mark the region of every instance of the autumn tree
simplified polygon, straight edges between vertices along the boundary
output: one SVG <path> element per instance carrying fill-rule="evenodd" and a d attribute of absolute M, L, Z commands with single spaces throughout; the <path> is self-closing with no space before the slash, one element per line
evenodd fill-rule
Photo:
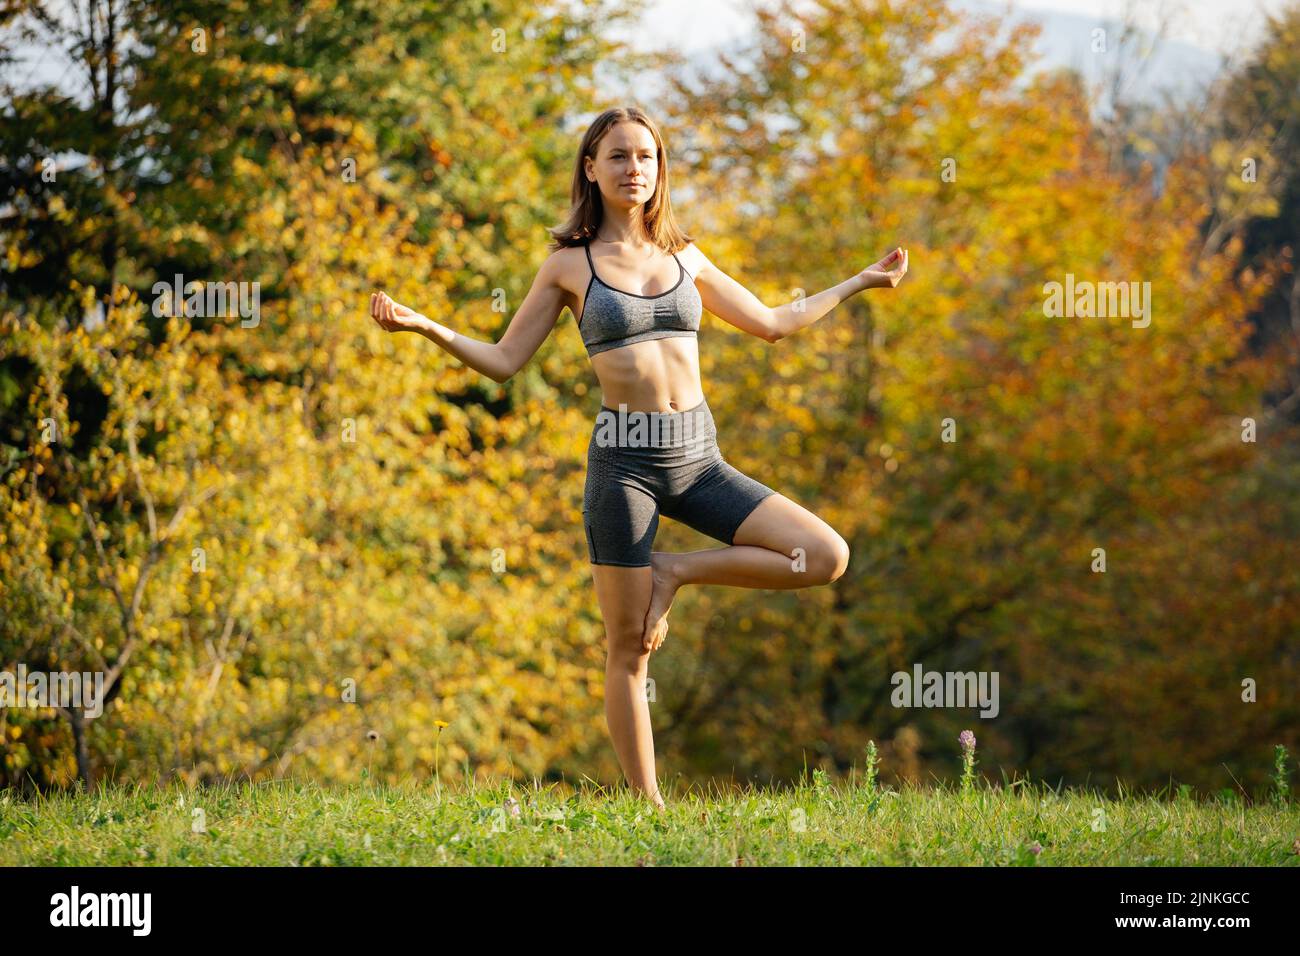
<path fill-rule="evenodd" d="M 960 728 L 978 721 L 991 762 L 1053 779 L 1121 774 L 1133 784 L 1219 781 L 1225 759 L 1241 779 L 1262 780 L 1272 742 L 1294 739 L 1294 663 L 1283 650 L 1295 623 L 1295 512 L 1278 499 L 1282 478 L 1259 486 L 1258 471 L 1291 437 L 1279 427 L 1245 438 L 1275 367 L 1245 350 L 1248 311 L 1268 287 L 1268 276 L 1236 276 L 1239 244 L 1202 256 L 1199 166 L 1175 163 L 1161 192 L 1149 170 L 1115 170 L 1078 81 L 1068 74 L 1025 75 L 1033 29 L 959 14 L 936 1 L 908 5 L 848 0 L 761 9 L 755 48 L 719 82 L 679 81 L 672 136 L 684 141 L 699 202 L 687 214 L 704 250 L 775 303 L 832 285 L 897 245 L 911 250 L 909 280 L 889 296 L 864 295 L 773 348 L 715 326 L 701 349 L 726 451 L 776 488 L 817 511 L 848 539 L 854 554 L 847 575 L 828 589 L 764 597 L 722 591 L 698 595 L 679 616 L 702 622 L 691 656 L 668 664 L 674 759 L 692 760 L 698 771 L 791 775 L 811 756 L 846 769 L 870 739 L 891 740 L 904 726 L 922 730 L 922 757 L 946 763 Z M 972 712 L 893 707 L 891 676 L 920 662 L 927 670 L 1000 672 L 1001 716 L 983 722 Z M 1052 311 L 1048 289 L 1067 280 L 1147 289 L 1149 312 Z M 1258 707 L 1242 703 L 1242 679 L 1264 672 Z"/>

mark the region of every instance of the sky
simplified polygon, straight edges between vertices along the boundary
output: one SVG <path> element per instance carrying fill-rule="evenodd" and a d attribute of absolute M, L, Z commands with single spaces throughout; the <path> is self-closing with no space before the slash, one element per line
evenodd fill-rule
<path fill-rule="evenodd" d="M 1094 93 L 1093 108 L 1102 116 L 1112 108 L 1108 69 L 1116 62 L 1092 49 L 1093 30 L 1104 25 L 1114 53 L 1116 29 L 1127 17 L 1153 37 L 1159 31 L 1164 39 L 1148 51 L 1129 50 L 1127 57 L 1142 57 L 1143 67 L 1130 75 L 1122 91 L 1128 100 L 1162 105 L 1166 98 L 1188 104 L 1203 102 L 1215 78 L 1234 71 L 1264 34 L 1266 16 L 1300 0 L 1235 0 L 1230 9 L 1213 0 L 948 0 L 952 6 L 966 13 L 1037 22 L 1042 26 L 1028 72 L 1061 67 L 1077 70 Z M 752 29 L 754 0 L 644 0 L 644 11 L 637 27 L 616 31 L 632 46 L 643 50 L 668 48 L 683 53 L 695 75 L 710 76 L 718 65 L 712 51 L 721 48 L 733 53 L 750 46 L 746 34 Z M 655 78 L 637 77 L 629 96 L 654 108 L 664 85 Z M 612 74 L 607 78 L 611 91 L 622 91 L 622 83 Z M 796 9 L 815 0 L 792 0 Z"/>
<path fill-rule="evenodd" d="M 1262 27 L 1267 13 L 1277 13 L 1286 6 L 1285 0 L 1241 0 L 1228 4 L 1211 0 L 1144 0 L 1126 3 L 1119 0 L 1034 0 L 1033 3 L 1011 2 L 1010 6 L 1032 13 L 1039 11 L 1055 11 L 1089 16 L 1122 17 L 1126 6 L 1131 7 L 1140 25 L 1151 27 L 1163 16 L 1167 17 L 1170 25 L 1169 36 L 1213 52 L 1227 52 L 1237 44 L 1254 40 Z"/>
<path fill-rule="evenodd" d="M 1157 23 L 1162 14 L 1170 17 L 1169 37 L 1189 43 L 1211 52 L 1226 53 L 1244 41 L 1251 42 L 1263 26 L 1265 12 L 1276 12 L 1286 6 L 1286 0 L 1235 0 L 1227 4 L 1215 0 L 1010 0 L 978 4 L 989 9 L 1009 9 L 1031 16 L 1042 13 L 1067 13 L 1096 18 L 1104 17 L 1121 18 L 1126 8 L 1131 8 L 1139 26 L 1150 27 Z M 647 34 L 686 52 L 701 49 L 743 34 L 749 21 L 750 0 L 648 0 L 644 22 Z"/>

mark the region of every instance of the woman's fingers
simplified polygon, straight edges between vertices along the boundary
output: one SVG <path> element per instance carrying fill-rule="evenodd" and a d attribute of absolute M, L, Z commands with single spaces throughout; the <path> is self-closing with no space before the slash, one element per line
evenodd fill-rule
<path fill-rule="evenodd" d="M 891 288 L 896 286 L 907 269 L 907 251 L 898 246 L 869 270 L 881 277 L 881 283 Z"/>
<path fill-rule="evenodd" d="M 897 265 L 888 274 L 894 279 L 895 283 L 903 277 L 907 270 L 908 263 L 908 259 L 906 251 L 901 251 Z"/>
<path fill-rule="evenodd" d="M 896 248 L 870 268 L 875 271 L 888 272 L 892 266 L 905 255 L 900 248 Z"/>
<path fill-rule="evenodd" d="M 392 313 L 391 308 L 392 301 L 384 292 L 376 292 L 371 294 L 371 316 L 378 324 L 386 330 L 391 330 Z"/>

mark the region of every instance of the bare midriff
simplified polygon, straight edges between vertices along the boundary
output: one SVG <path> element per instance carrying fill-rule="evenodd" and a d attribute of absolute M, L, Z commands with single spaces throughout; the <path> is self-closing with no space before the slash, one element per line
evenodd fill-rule
<path fill-rule="evenodd" d="M 621 403 L 629 411 L 658 412 L 664 413 L 686 411 L 698 406 L 704 400 L 700 380 L 697 340 L 694 336 L 678 336 L 651 340 L 601 352 L 591 357 L 592 365 L 601 387 L 603 406 L 618 410 Z"/>

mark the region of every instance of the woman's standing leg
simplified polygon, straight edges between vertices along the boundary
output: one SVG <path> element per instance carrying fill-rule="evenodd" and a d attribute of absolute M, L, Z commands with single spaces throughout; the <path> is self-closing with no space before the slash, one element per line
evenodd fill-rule
<path fill-rule="evenodd" d="M 642 634 L 652 589 L 651 568 L 592 565 L 598 600 L 603 617 L 607 641 L 605 704 L 608 729 L 620 763 L 630 786 L 643 793 L 661 809 L 664 805 L 656 779 L 653 739 L 646 688 L 650 652 L 643 647 Z"/>

